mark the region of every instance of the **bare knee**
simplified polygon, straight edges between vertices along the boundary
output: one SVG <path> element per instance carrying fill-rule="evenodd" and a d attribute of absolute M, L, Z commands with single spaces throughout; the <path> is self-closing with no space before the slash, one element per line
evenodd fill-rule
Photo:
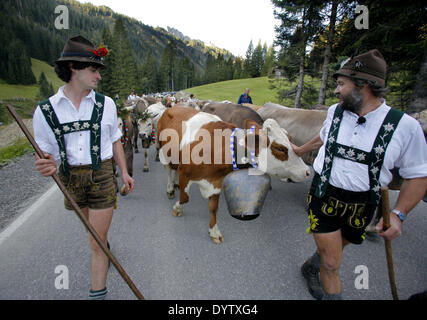
<path fill-rule="evenodd" d="M 90 235 L 89 238 L 89 242 L 90 248 L 92 252 L 97 254 L 104 253 L 102 249 L 98 244 L 96 240 Z M 106 235 L 105 237 L 100 235 L 101 240 L 104 244 L 105 246 L 107 243 Z"/>
<path fill-rule="evenodd" d="M 321 265 L 327 272 L 334 273 L 338 272 L 341 264 L 341 257 L 338 257 L 334 255 L 324 251 L 320 251 L 321 261 Z"/>

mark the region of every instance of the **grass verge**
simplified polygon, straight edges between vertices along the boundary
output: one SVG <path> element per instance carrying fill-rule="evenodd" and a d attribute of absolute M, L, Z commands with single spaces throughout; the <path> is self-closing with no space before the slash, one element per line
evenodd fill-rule
<path fill-rule="evenodd" d="M 26 138 L 18 138 L 12 145 L 1 148 L 0 149 L 0 166 L 2 166 L 14 159 L 22 156 L 33 151 L 33 149 L 31 145 Z"/>

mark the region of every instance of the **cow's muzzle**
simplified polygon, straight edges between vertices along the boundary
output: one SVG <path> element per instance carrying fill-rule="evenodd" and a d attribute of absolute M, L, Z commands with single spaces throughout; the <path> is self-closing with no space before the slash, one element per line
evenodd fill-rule
<path fill-rule="evenodd" d="M 148 148 L 149 148 L 152 142 L 152 137 L 150 136 L 145 135 L 147 134 L 142 134 L 138 135 L 140 136 L 142 144 L 142 147 L 147 149 Z"/>

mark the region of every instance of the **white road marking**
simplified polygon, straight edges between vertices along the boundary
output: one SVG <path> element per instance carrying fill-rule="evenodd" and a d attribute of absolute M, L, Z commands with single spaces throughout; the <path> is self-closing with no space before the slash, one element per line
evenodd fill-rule
<path fill-rule="evenodd" d="M 0 234 L 0 246 L 20 227 L 35 213 L 43 209 L 45 202 L 56 192 L 60 192 L 58 186 L 55 184 L 46 192 L 31 206 L 26 210 L 13 222 L 4 230 Z"/>

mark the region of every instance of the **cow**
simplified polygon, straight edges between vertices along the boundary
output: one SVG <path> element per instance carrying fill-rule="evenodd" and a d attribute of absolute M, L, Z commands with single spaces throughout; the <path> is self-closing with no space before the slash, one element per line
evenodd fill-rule
<path fill-rule="evenodd" d="M 243 103 L 240 105 L 247 107 L 248 107 L 257 112 L 258 112 L 259 109 L 263 107 L 263 106 L 254 105 L 249 103 Z"/>
<path fill-rule="evenodd" d="M 258 113 L 264 121 L 267 119 L 273 119 L 277 121 L 281 127 L 288 131 L 290 141 L 295 145 L 300 146 L 306 143 L 319 134 L 327 115 L 327 111 L 323 110 L 314 110 L 289 108 L 273 103 L 266 103 L 263 107 L 258 109 Z M 316 151 L 308 153 L 303 156 L 303 159 L 306 164 L 311 165 L 317 154 L 317 149 Z"/>
<path fill-rule="evenodd" d="M 161 162 L 171 170 L 178 170 L 180 197 L 173 207 L 173 216 L 181 216 L 183 212 L 183 205 L 189 201 L 189 189 L 192 184 L 197 184 L 203 197 L 209 199 L 208 205 L 210 214 L 209 233 L 214 243 L 220 244 L 224 239 L 217 225 L 216 216 L 223 180 L 227 174 L 233 171 L 232 157 L 230 145 L 230 137 L 233 130 L 237 130 L 236 145 L 254 152 L 256 164 L 260 171 L 281 178 L 290 178 L 295 181 L 304 181 L 310 174 L 310 170 L 293 151 L 284 130 L 280 128 L 276 121 L 271 119 L 264 122 L 263 127 L 251 120 L 246 120 L 245 129 L 251 128 L 253 131 L 238 130 L 236 125 L 222 121 L 218 116 L 203 112 L 198 112 L 192 108 L 177 105 L 165 111 L 158 121 L 158 132 Z M 243 157 L 236 162 L 246 163 L 247 159 Z"/>
<path fill-rule="evenodd" d="M 118 126 L 122 133 L 121 143 L 122 143 L 125 155 L 126 165 L 129 175 L 133 177 L 133 142 L 132 138 L 134 130 L 134 126 L 130 111 L 126 115 L 118 117 Z M 124 184 L 120 191 L 121 195 L 126 195 L 125 186 Z"/>
<path fill-rule="evenodd" d="M 161 102 L 168 108 L 169 108 L 173 107 L 176 103 L 176 98 L 174 96 L 170 95 L 169 95 L 165 97 L 164 97 Z"/>
<path fill-rule="evenodd" d="M 145 111 L 149 106 L 149 102 L 144 98 L 137 98 L 139 99 L 133 100 L 134 103 L 132 112 L 133 124 L 135 129 L 133 135 L 132 140 L 133 138 L 133 144 L 135 149 L 135 153 L 139 153 L 138 144 L 138 137 L 139 137 L 137 121 L 142 116 Z"/>
<path fill-rule="evenodd" d="M 215 101 L 209 100 L 196 100 L 196 103 L 199 108 L 198 110 L 196 109 L 198 108 L 195 108 L 198 112 L 199 111 L 207 104 L 209 103 L 213 103 Z"/>
<path fill-rule="evenodd" d="M 203 107 L 201 111 L 204 112 L 216 115 L 224 121 L 227 122 L 232 123 L 239 128 L 244 128 L 245 121 L 249 119 L 254 121 L 258 124 L 262 126 L 264 121 L 258 113 L 251 109 L 245 106 L 240 105 L 231 103 L 208 103 Z"/>
<path fill-rule="evenodd" d="M 143 98 L 147 101 L 149 106 L 157 103 L 160 102 L 161 99 L 159 99 L 153 96 L 146 96 Z"/>
<path fill-rule="evenodd" d="M 148 159 L 148 150 L 154 141 L 156 131 L 157 123 L 160 117 L 167 108 L 160 102 L 159 102 L 150 106 L 145 110 L 143 114 L 137 121 L 139 136 L 142 142 L 142 146 L 145 150 L 144 151 L 145 160 L 144 165 L 143 172 L 149 172 Z M 156 142 L 156 161 L 159 161 L 159 156 L 158 145 Z"/>

